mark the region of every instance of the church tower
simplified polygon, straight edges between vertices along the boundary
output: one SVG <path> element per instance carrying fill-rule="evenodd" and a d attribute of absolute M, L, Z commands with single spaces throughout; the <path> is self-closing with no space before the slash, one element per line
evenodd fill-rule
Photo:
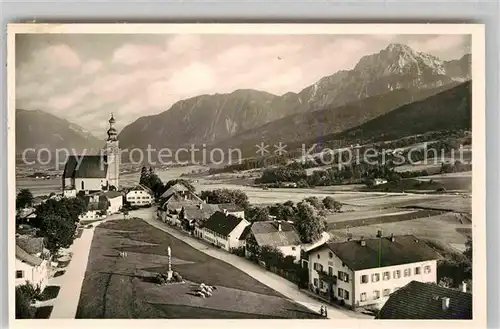
<path fill-rule="evenodd" d="M 112 113 L 109 122 L 109 128 L 107 132 L 108 136 L 106 140 L 106 152 L 108 168 L 107 169 L 107 178 L 109 187 L 114 186 L 117 190 L 119 187 L 119 177 L 121 156 L 120 155 L 119 143 L 117 137 L 117 132 L 114 126 L 115 120 Z"/>

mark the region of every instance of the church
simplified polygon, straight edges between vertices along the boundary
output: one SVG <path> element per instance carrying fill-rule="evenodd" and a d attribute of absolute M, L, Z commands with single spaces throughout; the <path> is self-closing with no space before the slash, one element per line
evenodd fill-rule
<path fill-rule="evenodd" d="M 119 184 L 120 160 L 121 162 L 119 143 L 117 137 L 117 132 L 114 126 L 115 122 L 113 115 L 110 116 L 105 147 L 99 155 L 77 155 L 69 156 L 65 165 L 64 172 L 62 178 L 62 187 L 63 195 L 67 197 L 74 197 L 82 191 L 86 194 L 99 191 L 109 191 L 118 190 Z"/>

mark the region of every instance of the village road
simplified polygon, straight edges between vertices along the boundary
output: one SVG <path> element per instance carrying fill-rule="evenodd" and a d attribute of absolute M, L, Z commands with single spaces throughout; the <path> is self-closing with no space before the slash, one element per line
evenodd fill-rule
<path fill-rule="evenodd" d="M 247 260 L 222 250 L 213 248 L 201 241 L 183 232 L 181 232 L 154 218 L 155 216 L 155 208 L 137 210 L 130 213 L 130 217 L 138 217 L 142 219 L 152 226 L 165 232 L 181 240 L 196 249 L 210 256 L 223 261 L 237 268 L 290 299 L 306 307 L 315 312 L 318 312 L 322 304 L 299 290 L 295 284 Z M 372 317 L 354 312 L 346 309 L 341 309 L 328 305 L 328 319 L 339 319 L 356 318 L 367 319 Z"/>

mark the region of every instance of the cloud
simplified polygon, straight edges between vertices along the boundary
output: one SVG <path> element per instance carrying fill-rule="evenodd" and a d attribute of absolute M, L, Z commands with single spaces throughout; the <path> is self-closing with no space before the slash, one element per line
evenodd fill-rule
<path fill-rule="evenodd" d="M 96 60 L 90 60 L 83 65 L 82 70 L 82 74 L 86 75 L 89 74 L 93 74 L 100 70 L 101 69 L 103 65 L 102 61 Z"/>
<path fill-rule="evenodd" d="M 41 55 L 44 57 L 47 62 L 54 66 L 60 66 L 66 68 L 76 68 L 80 66 L 81 62 L 79 57 L 77 53 L 67 45 L 61 44 L 50 46 L 43 50 Z"/>
<path fill-rule="evenodd" d="M 90 88 L 87 86 L 78 87 L 70 93 L 53 97 L 49 99 L 48 104 L 51 107 L 57 110 L 64 110 L 68 109 L 75 104 L 76 104 L 82 99 L 90 92 Z"/>
<path fill-rule="evenodd" d="M 129 44 L 125 44 L 116 50 L 113 55 L 112 62 L 127 65 L 136 65 L 142 62 L 147 61 L 153 60 L 159 58 L 164 55 L 164 51 L 161 47 L 150 45 Z"/>
<path fill-rule="evenodd" d="M 423 40 L 410 40 L 408 43 L 409 46 L 418 51 L 428 53 L 440 53 L 454 48 L 466 46 L 468 40 L 468 36 L 460 35 L 439 35 L 427 38 Z"/>

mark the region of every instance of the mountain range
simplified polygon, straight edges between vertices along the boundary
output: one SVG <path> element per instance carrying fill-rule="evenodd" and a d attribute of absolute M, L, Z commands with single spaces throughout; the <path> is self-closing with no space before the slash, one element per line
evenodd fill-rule
<path fill-rule="evenodd" d="M 125 127 L 119 135 L 121 146 L 129 148 L 137 147 L 145 148 L 150 144 L 153 148 L 176 147 L 192 143 L 204 143 L 213 144 L 227 139 L 231 139 L 239 134 L 293 114 L 308 113 L 320 110 L 337 108 L 370 97 L 387 94 L 386 98 L 390 98 L 389 92 L 406 89 L 411 93 L 417 90 L 430 90 L 470 79 L 470 58 L 469 54 L 458 60 L 444 62 L 431 55 L 415 51 L 406 45 L 391 44 L 380 52 L 362 57 L 355 67 L 350 71 L 343 70 L 326 77 L 297 93 L 290 92 L 280 96 L 254 90 L 240 90 L 227 94 L 204 95 L 177 102 L 168 110 L 156 115 L 142 117 Z M 371 118 L 369 107 L 358 111 L 361 115 L 351 118 L 350 126 L 358 125 Z M 379 110 L 379 114 L 394 108 L 394 102 L 389 101 L 388 108 Z"/>
<path fill-rule="evenodd" d="M 443 61 L 434 56 L 416 51 L 403 44 L 390 44 L 379 52 L 362 57 L 352 70 L 343 70 L 326 77 L 296 93 L 289 92 L 279 96 L 258 90 L 242 89 L 226 94 L 201 95 L 177 102 L 167 110 L 155 115 L 141 117 L 124 127 L 118 136 L 121 148 L 146 148 L 150 145 L 155 148 L 169 147 L 173 148 L 193 143 L 199 144 L 239 146 L 245 144 L 252 145 L 263 140 L 272 141 L 278 140 L 297 141 L 333 135 L 360 126 L 407 104 L 419 101 L 453 87 L 471 78 L 471 55 L 467 54 L 458 60 Z M 18 151 L 27 147 L 46 147 L 51 148 L 70 147 L 75 149 L 101 147 L 103 142 L 76 125 L 41 111 L 16 110 L 16 146 Z"/>
<path fill-rule="evenodd" d="M 52 151 L 59 149 L 66 149 L 71 153 L 73 149 L 77 152 L 81 152 L 86 149 L 86 153 L 90 153 L 92 149 L 96 151 L 104 146 L 104 141 L 97 138 L 80 126 L 43 111 L 39 110 L 30 110 L 16 109 L 16 126 L 15 135 L 16 141 L 16 154 L 21 154 L 25 149 L 32 148 L 38 150 L 45 148 Z"/>

